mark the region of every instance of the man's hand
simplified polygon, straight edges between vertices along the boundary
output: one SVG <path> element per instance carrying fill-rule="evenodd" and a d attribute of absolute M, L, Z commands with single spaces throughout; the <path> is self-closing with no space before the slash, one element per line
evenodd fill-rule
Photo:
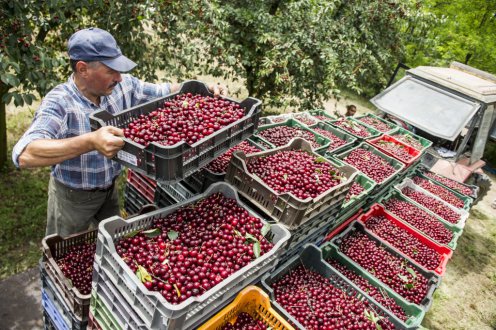
<path fill-rule="evenodd" d="M 215 94 L 213 95 L 216 97 L 218 97 L 220 95 L 224 96 L 228 96 L 228 87 L 219 83 L 215 84 L 212 84 L 208 86 L 209 91 Z"/>
<path fill-rule="evenodd" d="M 125 143 L 123 139 L 124 135 L 123 130 L 112 126 L 105 126 L 92 133 L 91 141 L 92 141 L 93 148 L 108 158 L 111 158 L 115 156 L 119 150 L 123 147 Z"/>

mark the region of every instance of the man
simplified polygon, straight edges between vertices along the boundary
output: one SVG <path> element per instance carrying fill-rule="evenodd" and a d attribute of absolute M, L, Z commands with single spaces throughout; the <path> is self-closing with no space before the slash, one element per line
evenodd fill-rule
<path fill-rule="evenodd" d="M 355 105 L 347 105 L 346 108 L 346 112 L 343 116 L 340 112 L 336 110 L 334 113 L 338 118 L 341 117 L 349 117 L 349 116 L 353 117 L 356 113 L 357 109 Z"/>
<path fill-rule="evenodd" d="M 346 106 L 346 110 L 347 110 L 345 114 L 346 117 L 350 116 L 353 117 L 355 115 L 357 110 L 356 106 L 351 104 Z"/>
<path fill-rule="evenodd" d="M 51 176 L 49 184 L 46 235 L 56 233 L 65 236 L 82 231 L 108 217 L 119 214 L 118 199 L 115 181 L 121 170 L 121 166 L 110 159 L 123 147 L 123 130 L 110 126 L 91 132 L 89 116 L 93 111 L 104 110 L 114 114 L 133 106 L 179 91 L 180 84 L 153 84 L 141 81 L 130 75 L 121 75 L 135 68 L 135 63 L 123 55 L 115 40 L 111 34 L 98 28 L 89 28 L 73 33 L 68 42 L 68 51 L 73 73 L 66 83 L 57 86 L 46 95 L 37 111 L 30 127 L 14 147 L 12 158 L 15 165 L 21 168 L 52 166 Z M 208 87 L 216 95 L 227 93 L 227 89 L 219 85 L 213 85 Z"/>

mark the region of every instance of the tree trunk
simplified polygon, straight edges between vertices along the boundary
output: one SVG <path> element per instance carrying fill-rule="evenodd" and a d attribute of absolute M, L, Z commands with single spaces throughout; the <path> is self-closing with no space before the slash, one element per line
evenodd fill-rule
<path fill-rule="evenodd" d="M 2 101 L 4 94 L 9 90 L 1 89 L 0 92 L 0 168 L 4 167 L 6 165 L 7 157 L 7 139 L 6 118 L 6 104 Z"/>

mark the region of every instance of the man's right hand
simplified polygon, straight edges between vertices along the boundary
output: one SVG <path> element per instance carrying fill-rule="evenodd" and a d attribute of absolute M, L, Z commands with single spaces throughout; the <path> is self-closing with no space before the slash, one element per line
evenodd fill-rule
<path fill-rule="evenodd" d="M 123 147 L 125 143 L 123 139 L 124 135 L 123 130 L 112 126 L 104 126 L 97 130 L 92 133 L 92 139 L 93 148 L 108 158 L 114 157 L 117 153 Z"/>

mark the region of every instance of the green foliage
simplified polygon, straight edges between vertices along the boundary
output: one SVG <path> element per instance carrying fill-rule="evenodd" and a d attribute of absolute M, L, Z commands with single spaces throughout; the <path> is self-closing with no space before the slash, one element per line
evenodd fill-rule
<path fill-rule="evenodd" d="M 407 46 L 408 52 L 407 61 L 410 66 L 425 65 L 432 65 L 447 66 L 452 61 L 457 61 L 489 72 L 496 73 L 496 41 L 494 37 L 496 33 L 496 2 L 492 0 L 463 0 L 455 1 L 433 0 L 426 0 L 422 11 L 427 12 L 437 18 L 437 24 L 430 26 L 416 26 L 415 28 L 425 35 L 426 44 L 411 43 Z"/>
<path fill-rule="evenodd" d="M 166 70 L 171 76 L 182 78 L 190 65 L 193 57 L 188 55 L 194 51 L 193 46 L 177 47 L 184 42 L 184 36 L 190 29 L 188 23 L 194 19 L 189 15 L 188 2 L 151 1 L 141 0 L 129 2 L 123 2 L 107 0 L 88 0 L 72 1 L 52 0 L 46 1 L 20 0 L 18 1 L 4 1 L 0 11 L 0 167 L 6 158 L 6 134 L 4 105 L 13 101 L 16 106 L 32 103 L 36 93 L 42 96 L 56 85 L 65 81 L 70 71 L 66 45 L 67 39 L 76 31 L 83 28 L 94 26 L 106 29 L 115 36 L 124 54 L 138 62 L 139 67 L 133 72 L 136 76 L 155 81 L 157 69 Z"/>
<path fill-rule="evenodd" d="M 256 1 L 245 2 L 231 1 L 207 1 L 195 15 L 202 18 L 198 22 L 204 35 L 203 52 L 215 60 L 207 63 L 209 74 L 232 79 L 244 79 L 250 95 L 264 99 L 265 104 L 281 107 L 294 106 L 309 108 L 319 106 L 333 94 L 338 94 L 343 87 L 358 93 L 366 91 L 378 91 L 383 87 L 394 66 L 404 54 L 403 43 L 406 27 L 412 22 L 423 22 L 424 16 L 410 1 L 383 0 L 353 1 L 336 0 Z M 408 40 L 414 40 L 418 34 L 408 34 Z"/>

